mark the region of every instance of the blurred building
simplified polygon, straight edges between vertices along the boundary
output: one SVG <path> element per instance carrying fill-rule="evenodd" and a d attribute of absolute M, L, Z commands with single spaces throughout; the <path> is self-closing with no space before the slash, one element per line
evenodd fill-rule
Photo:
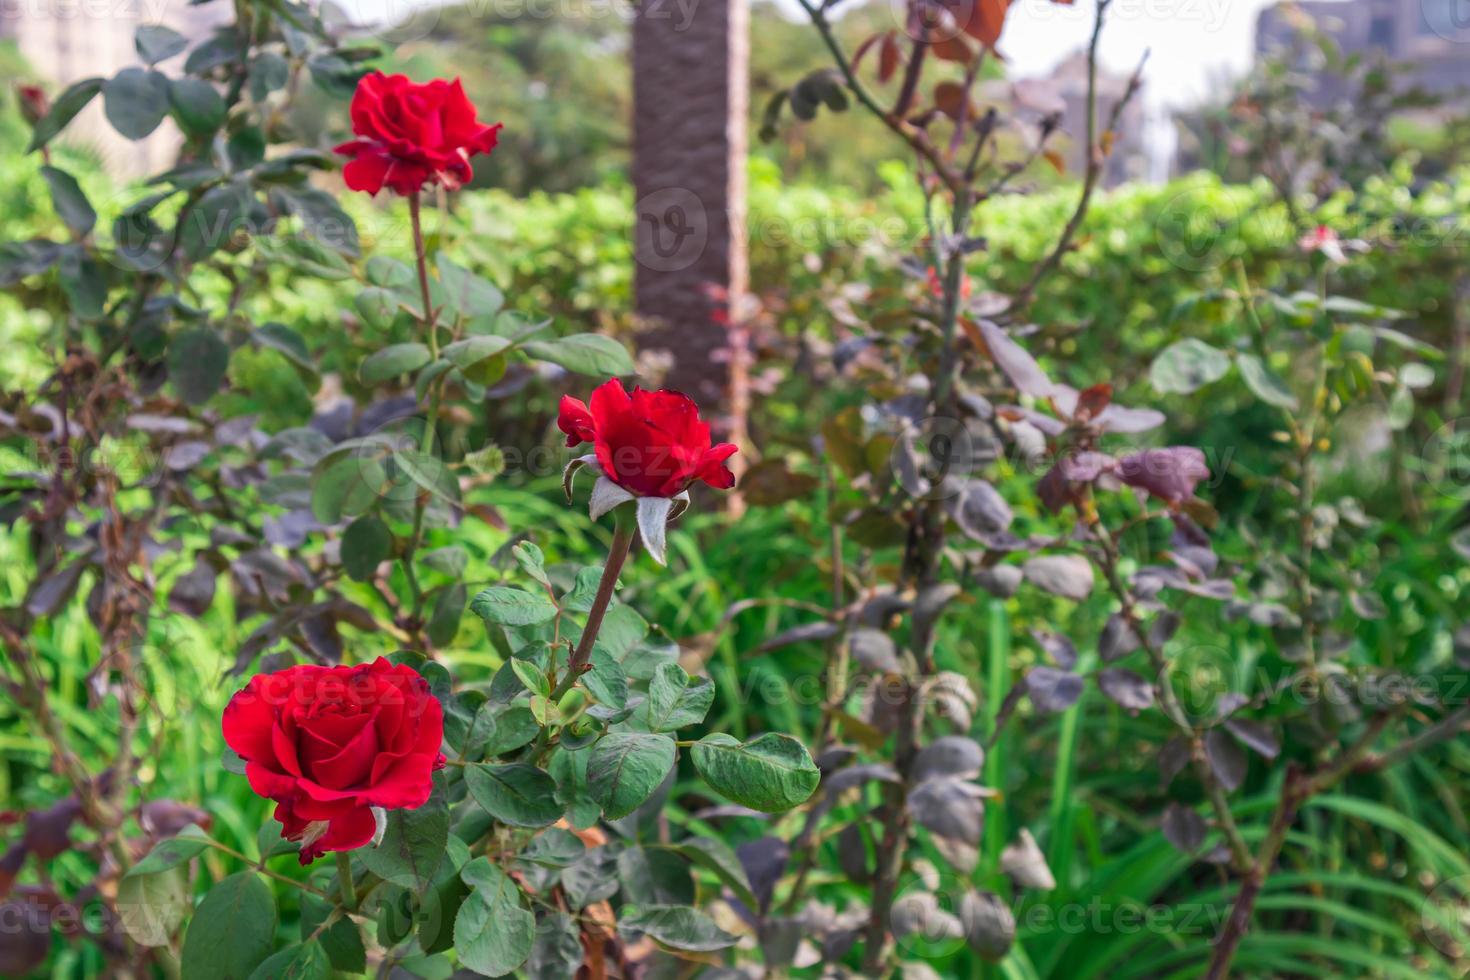
<path fill-rule="evenodd" d="M 12 41 L 30 68 L 30 77 L 18 80 L 40 84 L 53 98 L 73 82 L 90 77 L 109 78 L 125 67 L 141 65 L 133 40 L 137 28 L 146 24 L 163 24 L 194 41 L 202 40 L 214 26 L 229 19 L 229 11 L 220 4 L 189 5 L 188 0 L 0 0 L 0 40 Z M 93 148 L 109 171 L 123 178 L 140 176 L 169 167 L 182 138 L 169 118 L 147 139 L 133 142 L 116 133 L 103 115 L 103 99 L 99 96 L 68 126 L 60 141 Z M 164 63 L 165 70 L 176 71 L 183 55 Z"/>
<path fill-rule="evenodd" d="M 1058 64 L 1049 76 L 1036 80 L 1062 101 L 1057 105 L 1062 108 L 1061 130 L 1069 139 L 1062 150 L 1068 175 L 1082 175 L 1086 166 L 1088 60 L 1086 51 L 1079 50 Z M 1146 138 L 1149 123 L 1141 90 L 1135 94 L 1122 111 L 1114 135 L 1111 151 L 1105 161 L 1100 183 L 1105 187 L 1112 187 L 1133 180 L 1147 179 L 1150 174 Z M 1125 96 L 1130 80 L 1128 75 L 1112 74 L 1099 66 L 1097 77 L 1097 122 L 1099 138 L 1118 102 Z"/>
<path fill-rule="evenodd" d="M 1311 25 L 1332 37 L 1344 55 L 1359 54 L 1380 56 L 1403 65 L 1402 81 L 1442 95 L 1470 86 L 1470 4 L 1463 0 L 1313 0 L 1309 2 L 1283 2 L 1262 10 L 1257 22 L 1255 48 L 1258 56 L 1286 53 L 1303 27 Z M 1344 95 L 1339 79 L 1323 74 L 1314 97 L 1325 103 Z"/>

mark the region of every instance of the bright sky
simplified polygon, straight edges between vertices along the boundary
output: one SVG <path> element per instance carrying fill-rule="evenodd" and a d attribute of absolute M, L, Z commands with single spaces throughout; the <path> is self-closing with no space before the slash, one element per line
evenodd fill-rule
<path fill-rule="evenodd" d="M 1100 44 L 1100 60 L 1107 69 L 1129 73 L 1148 50 L 1145 96 L 1150 105 L 1178 108 L 1191 105 L 1221 89 L 1225 81 L 1243 75 L 1251 66 L 1257 14 L 1275 0 L 1112 0 Z M 1078 0 L 1070 7 L 1047 0 L 1016 0 L 1011 9 L 999 47 L 1010 61 L 1013 76 L 1044 74 L 1056 63 L 1088 43 L 1096 11 L 1096 0 Z"/>
<path fill-rule="evenodd" d="M 1256 13 L 1274 0 L 1113 0 L 1100 46 L 1103 66 L 1118 72 L 1130 72 L 1147 49 L 1151 51 L 1146 72 L 1146 99 L 1150 105 L 1176 107 L 1192 104 L 1219 87 L 1221 79 L 1237 77 L 1250 66 Z M 1097 0 L 1077 0 L 1070 6 L 1047 0 L 1013 0 L 1000 46 L 1016 78 L 1041 74 L 1088 42 Z M 433 4 L 439 0 L 338 0 L 357 20 L 371 22 L 403 15 L 413 8 Z M 605 13 L 611 7 L 625 10 L 630 0 L 536 0 L 522 0 L 526 10 L 546 8 L 572 13 L 584 9 Z M 795 19 L 803 16 L 796 0 L 777 0 Z M 517 4 L 508 0 L 466 0 L 470 5 L 503 3 L 509 10 Z M 700 0 L 677 0 L 683 7 Z M 873 0 L 898 5 L 903 0 Z M 836 7 L 857 6 L 853 0 Z"/>

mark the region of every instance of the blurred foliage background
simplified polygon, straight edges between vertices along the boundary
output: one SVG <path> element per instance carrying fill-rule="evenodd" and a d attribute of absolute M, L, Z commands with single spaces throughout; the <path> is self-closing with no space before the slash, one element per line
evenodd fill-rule
<path fill-rule="evenodd" d="M 751 289 L 762 303 L 754 445 L 812 480 L 813 491 L 774 507 L 755 506 L 737 522 L 711 511 L 683 520 L 672 535 L 673 574 L 632 576 L 632 598 L 655 624 L 705 658 L 721 692 L 709 725 L 739 734 L 772 728 L 814 739 L 818 716 L 797 682 L 821 672 L 822 645 L 797 643 L 768 653 L 762 644 L 803 619 L 788 607 L 767 606 L 723 623 L 726 610 L 757 583 L 794 604 L 825 601 L 828 574 L 807 545 L 824 524 L 827 499 L 814 431 L 844 405 L 802 358 L 823 358 L 887 295 L 914 296 L 922 281 L 900 258 L 917 251 L 926 234 L 922 200 L 882 131 L 827 113 L 753 150 L 749 164 Z M 1203 494 L 1220 514 L 1215 548 L 1227 560 L 1249 560 L 1273 527 L 1268 486 L 1280 439 L 1272 414 L 1236 382 L 1170 395 L 1149 388 L 1149 364 L 1170 343 L 1189 336 L 1227 348 L 1251 328 L 1231 292 L 1244 280 L 1263 293 L 1309 289 L 1290 212 L 1268 180 L 1239 166 L 1222 142 L 1204 154 L 1220 170 L 1100 193 L 1060 274 L 1044 281 L 1029 317 L 1041 327 L 1030 343 L 1055 374 L 1080 387 L 1107 379 L 1123 402 L 1155 405 L 1169 416 L 1157 443 L 1199 445 L 1218 466 Z M 1384 616 L 1360 621 L 1355 641 L 1363 658 L 1410 663 L 1460 655 L 1470 597 L 1470 520 L 1463 477 L 1434 483 L 1420 451 L 1445 424 L 1464 415 L 1466 249 L 1470 186 L 1456 129 L 1422 132 L 1410 126 L 1389 130 L 1374 166 L 1320 189 L 1312 215 L 1372 249 L 1337 272 L 1340 291 L 1367 305 L 1401 311 L 1405 342 L 1424 355 L 1433 377 L 1412 393 L 1420 412 L 1400 437 L 1390 404 L 1364 408 L 1346 439 L 1332 446 L 1322 499 L 1351 502 L 1372 518 L 1355 543 L 1379 573 L 1360 587 L 1376 596 Z M 634 337 L 627 130 L 630 92 L 625 25 L 614 18 L 504 20 L 447 8 L 426 28 L 409 22 L 389 66 L 419 77 L 457 73 L 505 127 L 499 150 L 476 172 L 475 188 L 428 220 L 435 247 L 500 284 L 514 306 L 572 328 Z M 1314 805 L 1296 842 L 1308 856 L 1260 906 L 1275 916 L 1238 961 L 1251 975 L 1462 976 L 1470 961 L 1462 944 L 1433 933 L 1420 913 L 1441 882 L 1470 875 L 1470 746 L 1462 739 Z M 999 745 L 986 776 L 1004 791 L 999 823 L 1030 828 L 1049 856 L 1066 855 L 1057 904 L 1079 896 L 1174 909 L 1224 906 L 1224 881 L 1175 851 L 1135 807 L 1158 783 L 1144 723 L 1094 698 Z M 172 720 L 139 776 L 155 798 L 206 801 L 220 838 L 250 854 L 267 804 L 213 764 L 223 747 L 216 719 L 233 686 L 220 675 L 245 633 L 224 593 L 205 617 L 159 620 L 145 667 Z M 240 349 L 232 359 L 222 414 L 259 412 L 270 431 L 309 423 L 365 352 L 392 339 L 369 334 L 338 283 L 315 281 L 251 298 L 245 310 L 257 321 L 280 320 L 305 337 L 328 382 L 313 392 L 277 351 Z M 1026 631 L 1066 615 L 1090 636 L 1108 614 L 1104 596 L 1073 609 L 1033 592 L 996 600 L 976 591 L 944 628 L 939 665 L 977 678 L 980 662 L 1001 657 L 1009 676 L 1041 658 Z M 1020 929 L 1036 977 L 1193 975 L 1167 931 L 1027 931 Z M 1076 201 L 1066 181 L 1045 192 L 988 206 L 970 272 L 977 289 L 1005 294 L 1023 283 Z M 606 534 L 560 503 L 556 477 L 510 471 L 477 492 L 513 528 L 533 528 L 550 561 L 594 561 Z M 33 156 L 22 155 L 26 130 L 7 91 L 0 114 L 0 242 L 64 234 Z M 65 722 L 101 752 L 109 737 L 109 719 L 87 713 L 81 683 L 96 652 L 94 633 L 77 607 L 35 641 L 53 664 Z M 0 799 L 8 812 L 43 806 L 61 791 L 44 743 L 0 702 Z M 753 129 L 766 91 L 827 62 L 810 30 L 755 6 L 760 38 L 752 47 Z M 47 312 L 0 294 L 0 378 L 7 389 L 37 384 L 50 368 Z M 525 453 L 554 444 L 555 384 L 539 379 L 478 424 L 477 438 Z M 1222 664 L 1245 673 L 1272 645 L 1257 625 L 1200 611 L 1178 645 L 1201 656 L 1203 689 Z M 408 257 L 401 216 L 384 204 L 344 195 L 368 251 Z M 345 129 L 345 105 L 318 92 L 290 122 L 302 144 L 328 147 Z M 81 150 L 60 151 L 106 219 L 145 191 L 115 186 Z M 444 657 L 460 677 L 484 676 L 496 663 L 478 624 L 467 617 Z M 29 577 L 23 547 L 0 536 L 1 602 L 23 598 Z M 91 975 L 88 946 L 58 939 L 51 976 Z M 509 533 L 481 524 L 461 543 L 483 565 L 509 540 Z M 955 953 L 933 960 L 943 977 L 992 970 Z M 386 637 L 352 634 L 353 658 L 391 652 Z M 1272 787 L 1248 783 L 1242 809 L 1261 811 Z M 1223 133 L 1230 115 L 1200 111 L 1199 131 Z M 849 41 L 864 36 L 866 8 L 840 22 Z M 21 75 L 14 53 L 0 47 L 0 75 Z M 1039 518 L 1036 502 L 1015 502 L 1020 521 Z M 832 894 L 849 886 L 830 874 L 818 884 Z M 161 555 L 164 579 L 188 570 Z"/>

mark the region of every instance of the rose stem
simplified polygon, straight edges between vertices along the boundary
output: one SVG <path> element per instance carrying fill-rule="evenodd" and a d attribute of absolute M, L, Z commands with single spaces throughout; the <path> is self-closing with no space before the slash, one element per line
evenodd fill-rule
<path fill-rule="evenodd" d="M 337 851 L 336 856 L 337 867 L 343 907 L 350 913 L 356 910 L 356 898 L 349 853 L 345 851 Z"/>
<path fill-rule="evenodd" d="M 438 361 L 437 318 L 432 308 L 424 237 L 422 230 L 420 207 L 420 195 L 417 191 L 408 196 L 412 233 L 422 306 L 422 323 L 426 332 L 432 360 Z M 402 559 L 403 569 L 413 597 L 411 617 L 415 622 L 419 620 L 423 609 L 424 595 L 413 566 L 414 558 L 424 534 L 424 519 L 427 503 L 425 494 L 420 493 L 416 502 L 410 544 Z M 442 391 L 442 378 L 436 378 L 432 386 L 428 415 L 421 438 L 421 450 L 426 456 L 433 452 L 436 425 Z M 415 638 L 420 637 L 416 625 Z"/>
<path fill-rule="evenodd" d="M 416 192 L 408 196 L 408 200 L 418 276 L 422 300 L 422 321 L 427 329 L 429 345 L 435 361 L 438 355 L 436 319 L 431 308 L 431 295 L 426 263 L 426 252 L 420 217 L 420 194 Z"/>
<path fill-rule="evenodd" d="M 633 522 L 630 505 L 624 504 L 614 509 L 615 523 L 614 537 L 603 573 L 581 637 L 570 659 L 566 673 L 552 693 L 550 700 L 556 703 L 572 688 L 588 660 L 607 608 L 612 598 L 620 571 L 629 553 L 633 537 Z"/>

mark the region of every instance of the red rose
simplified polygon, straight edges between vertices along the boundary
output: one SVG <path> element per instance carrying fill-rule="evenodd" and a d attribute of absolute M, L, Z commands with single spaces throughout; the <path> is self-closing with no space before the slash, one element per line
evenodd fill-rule
<path fill-rule="evenodd" d="M 409 667 L 380 658 L 369 665 L 330 667 L 305 665 L 256 676 L 227 705 L 221 722 L 226 743 L 246 761 L 246 775 L 254 792 L 277 802 L 275 816 L 282 824 L 284 838 L 302 841 L 301 863 L 305 865 L 324 852 L 354 849 L 373 839 L 377 821 L 371 809 L 417 808 L 429 800 L 433 771 L 444 764 L 439 750 L 443 736 L 443 710 L 424 679 Z"/>
<path fill-rule="evenodd" d="M 674 497 L 700 479 L 719 490 L 734 486 L 734 476 L 724 462 L 738 450 L 731 443 L 712 444 L 709 425 L 701 420 L 696 404 L 684 394 L 671 390 L 648 391 L 635 387 L 630 395 L 619 380 L 613 378 L 593 391 L 589 406 L 573 396 L 562 397 L 558 425 L 568 436 L 568 447 L 586 441 L 594 442 L 597 463 L 605 476 L 637 497 Z"/>
<path fill-rule="evenodd" d="M 458 78 L 450 83 L 439 78 L 420 85 L 403 76 L 373 72 L 360 79 L 349 110 L 354 132 L 359 138 L 338 146 L 335 151 L 353 159 L 344 167 L 344 179 L 350 189 L 375 194 L 385 185 L 402 196 L 417 193 L 426 183 L 436 182 L 455 190 L 474 176 L 468 159 L 475 154 L 487 154 L 495 147 L 501 124 L 482 125 Z"/>

